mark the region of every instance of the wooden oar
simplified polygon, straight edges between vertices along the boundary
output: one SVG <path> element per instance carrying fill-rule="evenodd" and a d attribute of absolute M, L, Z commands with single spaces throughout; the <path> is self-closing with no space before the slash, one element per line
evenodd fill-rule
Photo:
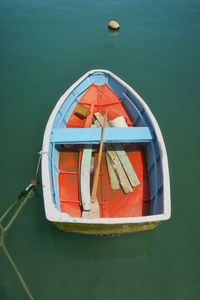
<path fill-rule="evenodd" d="M 97 199 L 97 191 L 99 178 L 101 163 L 103 149 L 104 139 L 104 134 L 106 125 L 107 117 L 107 113 L 104 117 L 104 122 L 102 130 L 100 145 L 98 157 L 97 161 L 97 165 L 95 171 L 95 175 L 94 175 L 92 191 L 91 198 L 91 210 L 89 211 L 83 211 L 82 216 L 84 218 L 98 218 L 100 215 L 99 203 Z"/>
<path fill-rule="evenodd" d="M 122 180 L 127 187 L 123 188 L 123 184 L 122 187 L 125 193 L 127 192 L 131 192 L 133 191 L 132 187 L 137 187 L 140 183 L 140 182 L 134 169 L 129 159 L 127 154 L 124 150 L 122 146 L 119 144 L 115 144 L 114 142 L 113 146 L 109 145 L 108 145 L 107 149 L 106 153 L 110 156 L 111 161 L 115 166 L 116 168 L 118 165 L 119 169 L 115 170 L 119 173 L 120 178 L 122 174 L 120 165 L 120 163 L 124 170 L 123 173 L 125 172 L 124 177 L 123 175 L 124 180 Z M 104 120 L 102 115 L 98 112 L 94 114 L 100 124 L 103 126 L 103 122 Z M 116 150 L 114 151 L 109 151 L 108 149 L 111 148 L 110 150 Z M 116 156 L 116 154 L 118 158 L 116 161 Z M 116 164 L 117 161 L 119 161 L 119 163 Z M 108 122 L 108 126 L 109 128 L 109 124 Z M 127 179 L 124 178 L 127 177 Z"/>
<path fill-rule="evenodd" d="M 104 135 L 106 124 L 107 119 L 107 115 L 104 116 L 104 121 L 102 131 L 100 145 L 98 157 L 97 164 L 94 177 L 93 184 L 92 192 L 91 197 L 91 202 L 94 203 L 97 201 L 97 190 L 99 177 L 100 171 L 101 162 L 103 149 L 104 139 Z"/>

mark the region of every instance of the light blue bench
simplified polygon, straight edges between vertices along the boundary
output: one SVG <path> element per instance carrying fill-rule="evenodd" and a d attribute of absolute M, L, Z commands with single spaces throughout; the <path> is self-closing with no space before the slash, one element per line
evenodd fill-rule
<path fill-rule="evenodd" d="M 52 130 L 51 138 L 51 142 L 57 144 L 98 144 L 100 141 L 102 128 L 56 128 Z M 150 142 L 152 139 L 152 135 L 150 131 L 149 127 L 126 127 L 122 128 L 105 128 L 104 142 L 109 143 L 123 143 L 144 142 Z"/>

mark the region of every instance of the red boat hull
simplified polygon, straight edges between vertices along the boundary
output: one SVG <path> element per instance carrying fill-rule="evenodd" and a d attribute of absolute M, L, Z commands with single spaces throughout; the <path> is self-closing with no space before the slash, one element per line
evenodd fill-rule
<path fill-rule="evenodd" d="M 100 177 L 98 185 L 97 197 L 100 205 L 100 218 L 114 218 L 129 217 L 146 216 L 150 214 L 150 192 L 149 175 L 147 167 L 147 163 L 144 149 L 142 144 L 133 144 L 127 144 L 123 146 L 136 173 L 140 182 L 138 186 L 133 188 L 133 192 L 125 194 L 122 189 L 113 191 L 111 188 L 109 176 L 104 152 L 101 165 Z M 60 202 L 61 211 L 66 213 L 73 217 L 81 217 L 82 211 L 80 191 L 80 170 L 83 146 L 75 145 L 61 150 L 59 157 L 59 173 L 58 178 Z M 107 118 L 110 120 L 120 116 L 124 116 L 129 127 L 134 126 L 134 120 L 132 120 L 121 101 L 117 96 L 106 84 L 99 86 L 93 84 L 88 89 L 79 102 L 79 103 L 90 109 L 91 113 L 87 118 L 82 119 L 72 112 L 72 114 L 66 126 L 69 128 L 91 127 L 93 120 L 93 115 L 96 111 L 104 115 L 107 111 Z M 93 154 L 95 159 L 97 154 Z"/>

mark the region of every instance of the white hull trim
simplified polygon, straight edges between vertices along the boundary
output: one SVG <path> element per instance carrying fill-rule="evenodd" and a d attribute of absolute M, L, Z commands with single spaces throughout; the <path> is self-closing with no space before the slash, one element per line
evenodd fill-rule
<path fill-rule="evenodd" d="M 50 221 L 55 222 L 80 223 L 89 224 L 130 224 L 152 222 L 157 222 L 166 220 L 170 218 L 171 214 L 171 205 L 170 182 L 169 174 L 168 161 L 166 149 L 165 145 L 160 129 L 156 120 L 150 109 L 144 100 L 126 83 L 111 72 L 107 70 L 99 69 L 88 71 L 85 75 L 84 75 L 69 88 L 60 98 L 54 108 L 51 114 L 47 123 L 44 135 L 42 149 L 42 180 L 43 194 L 46 218 Z M 68 96 L 75 88 L 78 85 L 87 77 L 96 72 L 102 72 L 107 74 L 111 76 L 128 90 L 136 97 L 138 101 L 144 108 L 151 122 L 154 129 L 155 134 L 157 138 L 160 149 L 161 159 L 163 171 L 163 182 L 164 204 L 164 213 L 162 214 L 150 216 L 133 217 L 123 218 L 104 218 L 88 219 L 78 218 L 72 217 L 65 213 L 58 211 L 55 206 L 53 196 L 51 191 L 50 182 L 50 173 L 48 157 L 49 146 L 52 127 L 55 118 L 58 111 Z"/>

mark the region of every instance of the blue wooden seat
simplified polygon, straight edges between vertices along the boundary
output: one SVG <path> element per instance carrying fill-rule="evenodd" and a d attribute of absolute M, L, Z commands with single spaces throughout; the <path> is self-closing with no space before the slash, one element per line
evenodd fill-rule
<path fill-rule="evenodd" d="M 101 128 L 57 128 L 52 130 L 51 139 L 51 143 L 62 144 L 99 144 L 101 137 Z M 152 135 L 150 131 L 149 127 L 126 127 L 122 128 L 105 128 L 104 143 L 123 143 L 144 142 L 150 142 L 152 139 Z"/>

